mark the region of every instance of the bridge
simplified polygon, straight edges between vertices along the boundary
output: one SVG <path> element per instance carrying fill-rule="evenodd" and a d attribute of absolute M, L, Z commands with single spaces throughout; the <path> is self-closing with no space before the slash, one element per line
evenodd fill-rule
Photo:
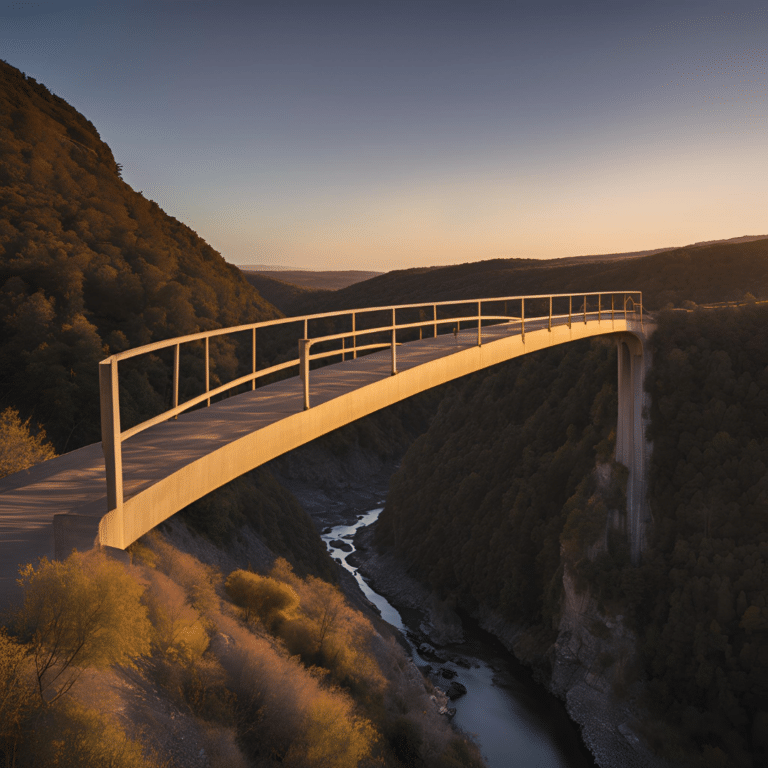
<path fill-rule="evenodd" d="M 618 344 L 619 410 L 615 458 L 629 467 L 628 508 L 633 557 L 638 558 L 642 542 L 646 448 L 642 418 L 644 370 L 649 360 L 645 341 L 651 329 L 639 291 L 613 292 L 522 296 L 378 307 L 286 318 L 199 333 L 120 352 L 101 362 L 99 372 L 102 440 L 0 480 L 0 597 L 13 593 L 18 566 L 44 556 L 55 557 L 96 544 L 121 550 L 183 508 L 240 475 L 330 431 L 425 390 L 510 359 L 559 344 L 600 335 L 614 335 Z M 121 425 L 121 397 L 127 397 L 120 379 L 121 365 L 142 357 L 156 364 L 163 349 L 172 353 L 168 409 L 127 429 Z M 231 350 L 248 350 L 237 377 L 211 389 L 212 349 L 224 339 Z M 179 403 L 181 350 L 196 346 L 204 381 L 203 391 Z M 291 335 L 297 355 L 257 370 L 257 334 L 261 345 L 265 334 Z"/>

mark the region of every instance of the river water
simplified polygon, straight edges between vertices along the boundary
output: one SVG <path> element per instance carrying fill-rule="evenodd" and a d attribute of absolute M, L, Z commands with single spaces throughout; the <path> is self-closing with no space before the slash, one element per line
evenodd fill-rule
<path fill-rule="evenodd" d="M 383 508 L 375 508 L 362 515 L 355 524 L 335 526 L 322 535 L 331 554 L 354 576 L 367 598 L 380 610 L 382 618 L 400 631 L 411 648 L 414 660 L 421 669 L 430 664 L 436 674 L 437 668 L 451 670 L 456 675 L 453 679 L 467 688 L 467 693 L 450 703 L 457 710 L 452 722 L 475 738 L 490 768 L 592 768 L 597 765 L 580 740 L 576 726 L 570 721 L 561 702 L 549 694 L 532 680 L 529 672 L 516 661 L 497 639 L 465 620 L 465 643 L 440 648 L 448 660 L 443 662 L 421 656 L 409 632 L 417 627 L 409 627 L 399 612 L 384 598 L 372 589 L 347 559 L 354 549 L 352 540 L 357 530 L 375 522 Z M 433 674 L 431 679 L 444 690 L 451 681 L 438 677 Z M 352 551 L 344 551 L 331 543 L 341 541 L 347 543 Z"/>

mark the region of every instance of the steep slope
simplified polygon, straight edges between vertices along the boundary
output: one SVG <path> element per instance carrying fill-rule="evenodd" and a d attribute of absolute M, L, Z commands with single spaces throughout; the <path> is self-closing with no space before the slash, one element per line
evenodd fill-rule
<path fill-rule="evenodd" d="M 59 452 L 98 440 L 97 362 L 112 352 L 164 338 L 281 315 L 253 289 L 234 266 L 230 265 L 188 227 L 163 212 L 156 203 L 131 189 L 120 177 L 120 167 L 92 124 L 70 105 L 5 62 L 0 62 L 0 403 L 0 410 L 7 405 L 43 424 Z M 153 411 L 163 397 L 166 383 L 161 373 L 136 370 L 129 386 L 133 401 L 126 418 Z M 216 345 L 213 380 L 228 378 L 236 369 L 232 345 Z M 189 359 L 184 385 L 193 388 L 200 380 L 198 361 Z"/>

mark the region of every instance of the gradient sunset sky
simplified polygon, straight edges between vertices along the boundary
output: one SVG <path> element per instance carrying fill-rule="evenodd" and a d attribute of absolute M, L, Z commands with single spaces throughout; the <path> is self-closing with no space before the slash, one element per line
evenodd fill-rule
<path fill-rule="evenodd" d="M 230 262 L 324 269 L 390 269 L 510 257 L 544 258 L 640 250 L 768 232 L 768 9 L 763 1 L 548 2 L 442 1 L 335 2 L 156 0 L 149 2 L 0 2 L 0 57 L 45 84 L 90 119 L 124 167 L 124 180 L 196 231 Z"/>

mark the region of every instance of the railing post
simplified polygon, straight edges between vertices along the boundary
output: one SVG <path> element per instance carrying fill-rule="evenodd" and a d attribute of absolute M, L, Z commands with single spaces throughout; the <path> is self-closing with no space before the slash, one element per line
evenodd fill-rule
<path fill-rule="evenodd" d="M 568 324 L 568 328 L 571 329 L 572 325 L 572 295 L 570 295 L 569 298 L 569 305 Z"/>
<path fill-rule="evenodd" d="M 552 328 L 552 297 L 550 294 L 549 301 L 549 318 L 548 331 L 551 332 Z"/>
<path fill-rule="evenodd" d="M 599 292 L 598 297 L 598 321 L 600 324 L 601 320 L 601 295 Z"/>
<path fill-rule="evenodd" d="M 308 319 L 304 318 L 304 331 L 303 338 L 308 338 Z"/>
<path fill-rule="evenodd" d="M 481 323 L 481 301 L 478 301 L 478 337 L 477 342 L 478 346 L 482 346 Z"/>
<path fill-rule="evenodd" d="M 345 338 L 346 337 L 342 337 L 342 361 L 343 363 L 346 359 Z"/>
<path fill-rule="evenodd" d="M 433 303 L 433 312 L 434 332 L 434 336 L 436 339 L 437 335 L 437 305 Z"/>
<path fill-rule="evenodd" d="M 310 362 L 309 355 L 311 340 L 305 338 L 299 340 L 300 377 L 303 385 L 303 390 L 304 410 L 310 409 L 309 394 L 309 375 L 310 371 L 309 366 Z"/>
<path fill-rule="evenodd" d="M 252 373 L 256 374 L 256 328 L 252 328 Z M 252 381 L 252 390 L 255 390 L 256 386 L 256 381 L 255 377 Z"/>
<path fill-rule="evenodd" d="M 176 344 L 174 350 L 174 359 L 173 382 L 173 407 L 174 409 L 178 407 L 179 392 L 179 378 L 180 356 L 180 344 Z M 173 419 L 178 419 L 178 414 L 176 414 Z"/>
<path fill-rule="evenodd" d="M 588 323 L 587 322 L 587 295 L 584 295 L 584 324 Z"/>
<path fill-rule="evenodd" d="M 626 323 L 627 320 L 627 294 L 623 294 L 624 315 L 624 319 Z"/>
<path fill-rule="evenodd" d="M 122 546 L 124 535 L 122 514 L 123 508 L 123 481 L 119 400 L 118 361 L 112 357 L 99 363 L 100 408 L 102 440 L 107 488 L 107 512 L 117 512 L 117 541 L 111 540 L 110 545 Z"/>
<path fill-rule="evenodd" d="M 352 322 L 353 344 L 353 349 L 352 354 L 354 360 L 357 356 L 356 347 L 356 314 L 354 311 L 352 314 Z"/>
<path fill-rule="evenodd" d="M 210 382 L 209 349 L 209 338 L 207 335 L 205 338 L 205 391 L 208 392 L 210 391 Z M 210 397 L 207 400 L 207 406 L 210 406 Z"/>
<path fill-rule="evenodd" d="M 397 373 L 396 360 L 396 310 L 393 306 L 392 310 L 391 355 L 391 375 L 395 375 Z"/>
<path fill-rule="evenodd" d="M 615 297 L 614 294 L 611 294 L 611 320 L 613 324 L 614 318 L 614 301 Z"/>
<path fill-rule="evenodd" d="M 524 305 L 525 299 L 521 297 L 521 337 L 524 344 L 525 338 L 525 330 L 524 309 Z"/>

